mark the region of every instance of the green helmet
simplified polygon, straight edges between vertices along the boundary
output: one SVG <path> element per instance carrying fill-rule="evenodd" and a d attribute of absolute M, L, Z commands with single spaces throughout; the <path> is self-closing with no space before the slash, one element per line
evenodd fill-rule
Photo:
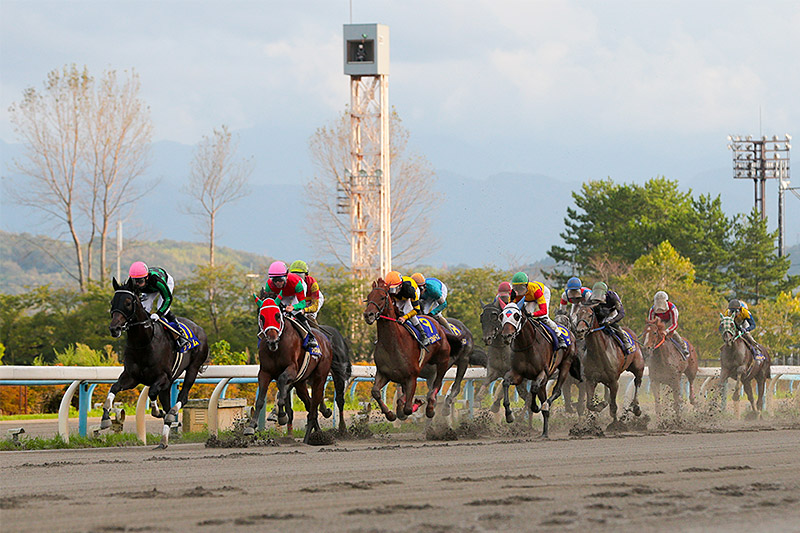
<path fill-rule="evenodd" d="M 593 285 L 592 290 L 592 299 L 597 301 L 604 300 L 606 295 L 608 291 L 608 287 L 606 283 L 602 282 L 598 282 Z"/>
<path fill-rule="evenodd" d="M 290 264 L 290 272 L 295 273 L 299 273 L 308 274 L 308 266 L 303 260 L 297 260 Z"/>
<path fill-rule="evenodd" d="M 529 281 L 528 275 L 524 272 L 518 272 L 513 275 L 513 276 L 511 280 L 512 285 L 528 283 Z"/>

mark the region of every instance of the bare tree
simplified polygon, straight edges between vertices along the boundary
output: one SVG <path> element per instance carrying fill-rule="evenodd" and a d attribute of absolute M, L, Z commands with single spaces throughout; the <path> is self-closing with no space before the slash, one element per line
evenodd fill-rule
<path fill-rule="evenodd" d="M 120 209 L 140 197 L 131 193 L 131 183 L 142 174 L 146 165 L 151 129 L 148 110 L 139 97 L 139 81 L 135 73 L 119 84 L 115 70 L 107 71 L 98 84 L 85 67 L 81 70 L 74 64 L 49 73 L 42 91 L 32 88 L 25 90 L 21 101 L 10 106 L 10 117 L 19 138 L 25 147 L 23 159 L 13 161 L 12 168 L 25 177 L 24 181 L 10 186 L 10 193 L 18 203 L 39 209 L 52 218 L 66 224 L 75 248 L 77 273 L 66 269 L 84 291 L 94 272 L 92 261 L 95 237 L 100 236 L 100 279 L 104 281 L 106 272 L 106 245 L 111 218 L 119 214 Z"/>
<path fill-rule="evenodd" d="M 107 269 L 107 242 L 112 219 L 120 215 L 120 211 L 143 196 L 146 189 L 135 191 L 132 185 L 145 171 L 149 162 L 149 154 L 152 125 L 149 114 L 149 108 L 140 97 L 140 82 L 137 74 L 131 72 L 129 78 L 119 81 L 115 71 L 108 71 L 100 81 L 93 98 L 89 125 L 89 184 L 92 191 L 92 205 L 91 214 L 93 225 L 100 237 L 100 280 L 104 282 Z"/>
<path fill-rule="evenodd" d="M 422 156 L 408 152 L 409 131 L 405 129 L 399 116 L 393 111 L 390 132 L 391 190 L 392 241 L 393 263 L 413 264 L 436 248 L 436 238 L 430 235 L 430 214 L 441 199 L 433 189 L 435 174 L 429 162 Z M 346 110 L 342 115 L 328 125 L 318 128 L 309 141 L 311 157 L 319 173 L 308 185 L 305 197 L 311 212 L 310 219 L 316 222 L 306 228 L 314 243 L 329 253 L 345 267 L 349 267 L 350 239 L 349 217 L 337 213 L 337 190 L 346 184 L 345 170 L 350 166 L 350 135 L 349 114 Z"/>
<path fill-rule="evenodd" d="M 86 125 L 93 87 L 93 81 L 86 68 L 80 70 L 74 65 L 50 72 L 41 92 L 32 87 L 25 90 L 21 101 L 11 105 L 9 113 L 15 132 L 26 148 L 23 158 L 12 163 L 12 168 L 25 177 L 24 182 L 9 191 L 17 202 L 43 211 L 47 216 L 65 223 L 72 239 L 76 257 L 77 274 L 68 273 L 77 280 L 82 291 L 86 289 L 83 247 L 80 233 L 92 224 L 86 224 L 79 215 L 79 199 L 81 195 L 81 183 L 87 138 Z"/>
<path fill-rule="evenodd" d="M 253 170 L 253 159 L 237 159 L 238 140 L 233 138 L 225 124 L 219 130 L 215 129 L 211 137 L 203 137 L 196 149 L 191 165 L 189 185 L 183 190 L 198 202 L 189 205 L 187 210 L 190 214 L 206 220 L 208 225 L 209 245 L 209 264 L 213 269 L 215 261 L 215 248 L 216 220 L 219 210 L 225 205 L 241 198 L 247 194 L 249 178 Z"/>

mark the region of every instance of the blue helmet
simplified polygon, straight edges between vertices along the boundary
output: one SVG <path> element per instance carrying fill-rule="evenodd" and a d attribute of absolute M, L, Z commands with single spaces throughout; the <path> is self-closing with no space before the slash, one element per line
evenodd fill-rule
<path fill-rule="evenodd" d="M 580 279 L 577 277 L 572 277 L 567 281 L 566 288 L 568 290 L 578 290 L 582 287 L 582 283 Z"/>

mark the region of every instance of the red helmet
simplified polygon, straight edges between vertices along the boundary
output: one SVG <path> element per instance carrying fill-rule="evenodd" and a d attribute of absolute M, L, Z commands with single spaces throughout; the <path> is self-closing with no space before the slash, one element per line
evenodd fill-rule
<path fill-rule="evenodd" d="M 501 282 L 499 285 L 498 290 L 498 294 L 510 294 L 512 288 L 510 283 L 508 282 Z"/>

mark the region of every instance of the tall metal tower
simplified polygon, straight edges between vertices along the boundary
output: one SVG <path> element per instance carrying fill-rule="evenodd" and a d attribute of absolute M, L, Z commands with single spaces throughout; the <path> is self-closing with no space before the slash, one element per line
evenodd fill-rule
<path fill-rule="evenodd" d="M 760 212 L 762 220 L 766 218 L 766 180 L 771 179 L 777 179 L 779 187 L 778 204 L 778 251 L 780 256 L 785 255 L 785 211 L 784 194 L 786 190 L 791 190 L 789 183 L 791 136 L 787 133 L 783 139 L 774 136 L 770 139 L 765 136 L 755 140 L 750 136 L 728 136 L 728 147 L 733 153 L 733 163 L 734 179 L 752 179 L 754 183 L 754 194 L 755 208 Z"/>
<path fill-rule="evenodd" d="M 345 181 L 339 184 L 338 197 L 339 213 L 350 215 L 351 246 L 351 271 L 356 278 L 370 278 L 386 274 L 391 268 L 391 187 L 390 164 L 390 113 L 388 100 L 389 50 L 389 27 L 381 24 L 344 24 L 344 73 L 350 77 L 350 168 L 345 170 Z"/>

